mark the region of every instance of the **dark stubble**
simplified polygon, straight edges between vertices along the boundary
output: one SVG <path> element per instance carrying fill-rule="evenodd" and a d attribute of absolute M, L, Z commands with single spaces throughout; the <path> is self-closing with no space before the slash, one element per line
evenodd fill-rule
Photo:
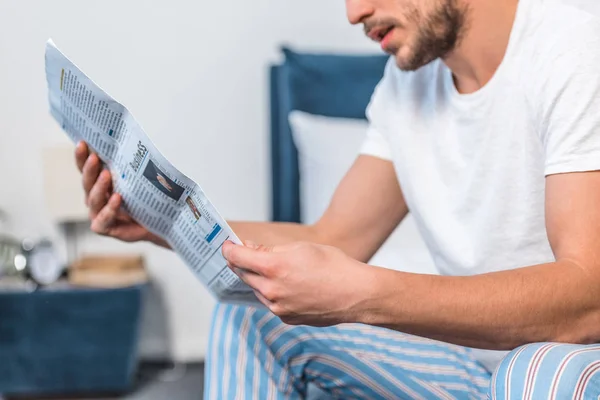
<path fill-rule="evenodd" d="M 438 58 L 444 58 L 457 47 L 468 28 L 467 23 L 469 10 L 466 5 L 459 4 L 458 0 L 440 0 L 434 9 L 425 15 L 415 7 L 407 13 L 407 18 L 413 26 L 418 27 L 414 40 L 410 44 L 411 48 L 408 56 L 397 60 L 399 68 L 406 71 L 414 71 Z M 365 31 L 368 32 L 373 26 L 381 24 L 390 24 L 399 27 L 403 26 L 396 20 L 377 21 L 370 21 L 365 24 Z M 392 54 L 397 54 L 399 49 L 389 49 Z"/>
<path fill-rule="evenodd" d="M 467 28 L 466 24 L 467 20 L 468 10 L 466 6 L 459 5 L 456 0 L 446 0 L 430 14 L 421 18 L 417 23 L 418 29 L 413 51 L 410 57 L 405 60 L 399 67 L 404 70 L 415 70 L 425 65 L 438 58 L 443 58 L 455 49 L 464 35 Z"/>

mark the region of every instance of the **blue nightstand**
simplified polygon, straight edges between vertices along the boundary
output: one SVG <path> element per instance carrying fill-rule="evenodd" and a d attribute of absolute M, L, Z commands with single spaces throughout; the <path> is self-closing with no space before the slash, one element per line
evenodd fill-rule
<path fill-rule="evenodd" d="M 71 287 L 67 285 L 31 292 L 21 289 L 3 288 L 0 280 L 0 393 L 13 395 L 93 394 L 126 392 L 132 388 L 137 361 L 138 334 L 145 286 L 137 286 L 119 289 L 92 289 Z"/>

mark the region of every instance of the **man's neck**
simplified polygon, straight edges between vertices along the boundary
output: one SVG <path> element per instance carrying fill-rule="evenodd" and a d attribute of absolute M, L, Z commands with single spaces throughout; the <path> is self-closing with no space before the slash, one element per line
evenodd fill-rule
<path fill-rule="evenodd" d="M 453 73 L 455 85 L 460 93 L 472 93 L 482 88 L 492 78 L 505 56 L 514 22 L 519 0 L 493 0 L 489 1 L 472 1 L 465 27 L 467 31 L 456 49 L 443 60 Z"/>

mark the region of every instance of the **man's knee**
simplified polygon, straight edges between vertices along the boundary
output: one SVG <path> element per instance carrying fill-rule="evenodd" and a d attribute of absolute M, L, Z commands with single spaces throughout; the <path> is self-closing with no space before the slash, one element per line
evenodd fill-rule
<path fill-rule="evenodd" d="M 519 347 L 508 354 L 504 359 L 493 376 L 490 391 L 492 399 L 511 399 L 515 398 L 524 399 L 568 398 L 587 399 L 593 392 L 595 400 L 600 394 L 600 345 L 594 345 L 588 346 L 552 343 L 536 343 Z"/>

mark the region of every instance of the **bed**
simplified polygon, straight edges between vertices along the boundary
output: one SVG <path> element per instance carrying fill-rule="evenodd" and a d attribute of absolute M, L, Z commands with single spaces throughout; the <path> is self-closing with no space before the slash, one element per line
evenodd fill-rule
<path fill-rule="evenodd" d="M 382 76 L 387 59 L 386 55 L 353 55 L 301 53 L 283 47 L 284 62 L 270 68 L 271 153 L 272 181 L 272 217 L 273 221 L 302 222 L 300 198 L 300 180 L 297 149 L 294 142 L 288 116 L 294 109 L 321 116 L 364 120 L 366 107 L 374 89 Z"/>

